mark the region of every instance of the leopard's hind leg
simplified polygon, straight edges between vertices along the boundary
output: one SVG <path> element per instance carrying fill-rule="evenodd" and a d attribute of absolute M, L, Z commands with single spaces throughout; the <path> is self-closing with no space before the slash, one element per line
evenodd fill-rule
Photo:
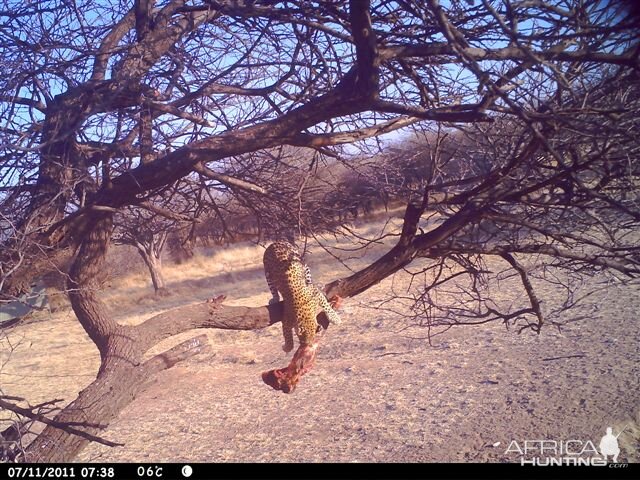
<path fill-rule="evenodd" d="M 276 284 L 273 280 L 269 271 L 265 267 L 265 275 L 266 281 L 270 290 L 272 297 L 269 301 L 270 305 L 280 302 L 280 296 Z"/>

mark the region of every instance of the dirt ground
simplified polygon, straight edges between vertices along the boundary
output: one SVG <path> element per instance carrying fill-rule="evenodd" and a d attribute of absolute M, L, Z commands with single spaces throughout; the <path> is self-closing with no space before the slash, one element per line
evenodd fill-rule
<path fill-rule="evenodd" d="M 303 378 L 293 395 L 278 393 L 261 382 L 260 372 L 285 365 L 291 356 L 283 354 L 280 325 L 256 332 L 206 331 L 212 344 L 211 352 L 194 357 L 163 373 L 115 419 L 102 436 L 126 445 L 115 449 L 93 443 L 82 452 L 77 461 L 126 462 L 412 462 L 520 461 L 519 455 L 506 449 L 515 441 L 522 446 L 525 440 L 592 441 L 596 448 L 607 427 L 613 427 L 621 448 L 620 461 L 640 462 L 640 327 L 640 288 L 614 286 L 599 294 L 601 308 L 592 317 L 568 324 L 560 331 L 549 326 L 539 335 L 516 332 L 498 324 L 454 328 L 427 343 L 425 328 L 410 326 L 396 314 L 372 308 L 373 301 L 408 281 L 399 275 L 346 302 L 341 312 L 344 324 L 331 327 L 323 339 L 315 369 Z M 95 377 L 99 355 L 69 310 L 30 324 L 15 327 L 0 340 L 0 389 L 4 394 L 22 396 L 34 403 L 58 397 L 68 402 Z M 179 293 L 159 303 L 147 295 L 148 280 L 136 286 L 118 281 L 106 295 L 119 322 L 138 323 L 155 312 L 224 292 L 230 304 L 263 305 L 269 297 L 256 249 L 242 255 L 252 258 L 236 271 L 218 257 L 219 273 L 203 272 L 198 279 L 167 270 L 170 287 Z M 332 280 L 338 271 L 328 259 L 318 255 L 309 262 L 319 282 Z M 195 334 L 187 332 L 156 347 L 154 354 Z M 121 308 L 118 295 L 129 298 L 132 308 Z"/>

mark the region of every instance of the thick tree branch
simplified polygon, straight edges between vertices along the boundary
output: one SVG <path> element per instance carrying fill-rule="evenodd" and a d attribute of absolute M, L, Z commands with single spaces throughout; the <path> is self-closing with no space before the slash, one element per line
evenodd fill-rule
<path fill-rule="evenodd" d="M 572 50 L 558 51 L 558 49 L 550 48 L 546 50 L 534 50 L 528 51 L 520 47 L 511 46 L 497 49 L 486 49 L 475 47 L 461 47 L 460 51 L 466 56 L 476 61 L 487 60 L 501 60 L 528 61 L 533 57 L 541 60 L 550 61 L 575 62 L 594 62 L 633 67 L 637 67 L 640 61 L 634 48 L 620 54 L 597 52 L 589 50 Z M 416 44 L 381 47 L 379 53 L 382 60 L 386 61 L 399 58 L 414 57 L 431 57 L 456 55 L 457 51 L 453 48 L 449 42 L 436 42 L 427 44 Z"/>
<path fill-rule="evenodd" d="M 22 97 L 16 96 L 4 95 L 0 95 L 0 102 L 12 103 L 29 106 L 38 110 L 43 113 L 45 113 L 47 108 L 45 104 L 40 101 L 29 98 Z"/>
<path fill-rule="evenodd" d="M 150 202 L 140 202 L 139 206 L 149 211 L 171 220 L 179 222 L 188 222 L 193 220 L 189 217 L 161 207 L 157 205 Z"/>
<path fill-rule="evenodd" d="M 352 143 L 356 141 L 374 137 L 397 130 L 416 123 L 423 119 L 409 116 L 407 117 L 400 117 L 369 127 L 349 131 L 326 134 L 318 134 L 300 133 L 291 138 L 288 143 L 292 145 L 316 148 L 320 147 Z"/>
<path fill-rule="evenodd" d="M 378 89 L 380 60 L 378 54 L 378 48 L 375 33 L 372 27 L 370 12 L 370 0 L 350 0 L 349 4 L 350 20 L 353 38 L 356 50 L 357 64 L 357 78 L 355 82 L 355 87 L 361 91 L 361 94 L 366 96 L 373 100 L 377 99 L 379 95 Z"/>
<path fill-rule="evenodd" d="M 209 179 L 217 181 L 231 187 L 233 187 L 248 191 L 265 195 L 269 193 L 266 189 L 252 183 L 223 174 L 212 171 L 201 163 L 197 163 L 194 167 L 194 171 Z"/>
<path fill-rule="evenodd" d="M 118 22 L 114 26 L 102 42 L 94 61 L 93 72 L 91 77 L 91 81 L 100 81 L 105 80 L 106 69 L 110 58 L 117 51 L 116 46 L 122 39 L 135 25 L 135 8 L 131 8 L 127 14 Z"/>
<path fill-rule="evenodd" d="M 198 354 L 206 353 L 210 351 L 211 347 L 208 343 L 208 339 L 207 335 L 203 334 L 192 338 L 164 352 L 153 357 L 145 362 L 141 367 L 151 375 L 172 367 L 178 363 Z"/>
<path fill-rule="evenodd" d="M 228 330 L 252 330 L 265 328 L 282 320 L 282 303 L 259 307 L 245 307 L 222 305 L 216 302 L 204 302 L 198 304 L 180 307 L 157 315 L 134 327 L 140 339 L 140 346 L 144 352 L 163 339 L 170 337 L 182 332 L 197 328 L 216 328 Z"/>
<path fill-rule="evenodd" d="M 372 110 L 381 112 L 402 114 L 407 115 L 424 120 L 429 120 L 443 122 L 459 122 L 463 123 L 478 122 L 491 122 L 494 120 L 482 112 L 478 110 L 478 105 L 461 105 L 454 108 L 448 107 L 442 107 L 428 110 L 408 105 L 402 105 L 391 102 L 378 100 L 372 104 Z"/>

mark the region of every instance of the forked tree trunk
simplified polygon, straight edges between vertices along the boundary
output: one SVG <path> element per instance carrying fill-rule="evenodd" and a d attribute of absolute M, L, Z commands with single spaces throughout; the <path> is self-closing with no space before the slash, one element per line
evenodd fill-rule
<path fill-rule="evenodd" d="M 112 228 L 112 218 L 110 214 L 99 214 L 90 219 L 89 233 L 79 248 L 69 273 L 69 296 L 74 311 L 81 324 L 100 352 L 101 364 L 97 379 L 54 419 L 59 422 L 86 422 L 94 424 L 98 422 L 108 422 L 122 408 L 123 394 L 131 395 L 136 385 L 132 381 L 135 367 L 139 362 L 139 356 L 136 350 L 134 340 L 130 335 L 124 334 L 127 327 L 120 326 L 107 315 L 104 305 L 96 296 L 98 281 L 103 268 Z M 85 439 L 47 425 L 44 431 L 28 446 L 26 461 L 70 461 L 86 443 Z M 96 432 L 98 428 L 86 428 L 86 432 Z"/>
<path fill-rule="evenodd" d="M 158 341 L 154 339 L 153 330 L 162 331 L 158 323 L 147 329 L 119 325 L 108 316 L 104 304 L 96 295 L 112 229 L 112 214 L 96 214 L 90 221 L 89 232 L 79 249 L 69 273 L 69 295 L 73 309 L 79 321 L 100 352 L 101 364 L 96 380 L 83 390 L 76 399 L 63 409 L 54 419 L 58 423 L 65 423 L 91 435 L 99 435 L 100 430 L 107 426 L 111 420 L 145 388 L 149 379 L 158 371 L 168 368 L 183 359 L 206 349 L 206 338 L 197 337 L 143 363 L 141 359 L 145 351 Z M 24 462 L 64 462 L 72 460 L 88 443 L 88 439 L 48 425 L 43 431 L 26 449 Z M 268 315 L 261 320 L 268 326 Z"/>
<path fill-rule="evenodd" d="M 157 294 L 164 294 L 166 291 L 166 285 L 162 271 L 162 262 L 161 257 L 157 256 L 151 251 L 137 249 L 143 259 L 149 271 L 154 289 Z"/>
<path fill-rule="evenodd" d="M 162 254 L 168 235 L 167 231 L 152 235 L 146 239 L 136 239 L 134 244 L 138 252 L 144 261 L 149 271 L 154 289 L 157 295 L 168 295 L 168 292 L 162 271 Z"/>

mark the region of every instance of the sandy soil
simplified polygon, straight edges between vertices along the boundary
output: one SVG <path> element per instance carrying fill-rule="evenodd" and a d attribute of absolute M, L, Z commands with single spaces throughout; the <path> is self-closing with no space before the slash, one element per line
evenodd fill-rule
<path fill-rule="evenodd" d="M 603 305 L 594 317 L 570 324 L 561 331 L 548 327 L 539 335 L 515 332 L 497 324 L 451 329 L 428 345 L 424 328 L 409 326 L 396 314 L 371 308 L 372 302 L 408 281 L 399 275 L 346 302 L 342 310 L 343 325 L 330 328 L 323 340 L 315 369 L 304 378 L 291 396 L 273 391 L 259 380 L 261 371 L 284 366 L 290 357 L 282 353 L 280 325 L 258 332 L 207 331 L 213 347 L 211 353 L 194 357 L 159 375 L 153 384 L 120 414 L 103 436 L 126 445 L 117 449 L 92 444 L 80 454 L 78 461 L 305 462 L 414 462 L 519 461 L 518 454 L 504 452 L 512 441 L 588 439 L 597 445 L 609 425 L 620 435 L 620 461 L 640 461 L 640 331 L 638 320 L 640 297 L 638 287 L 613 287 L 599 294 Z M 70 311 L 10 330 L 0 345 L 0 388 L 3 394 L 24 396 L 34 403 L 53 398 L 71 399 L 94 378 L 99 356 Z M 158 302 L 125 283 L 104 294 L 108 300 L 126 295 L 136 299 L 131 309 L 113 308 L 120 322 L 137 323 L 156 311 L 226 292 L 229 303 L 255 305 L 267 302 L 269 295 L 260 268 L 259 254 L 237 271 L 221 267 L 218 274 L 174 281 L 175 292 L 189 292 Z M 310 262 L 317 281 L 328 281 L 336 277 L 336 266 L 318 254 Z M 194 334 L 189 332 L 156 347 L 155 353 Z"/>

